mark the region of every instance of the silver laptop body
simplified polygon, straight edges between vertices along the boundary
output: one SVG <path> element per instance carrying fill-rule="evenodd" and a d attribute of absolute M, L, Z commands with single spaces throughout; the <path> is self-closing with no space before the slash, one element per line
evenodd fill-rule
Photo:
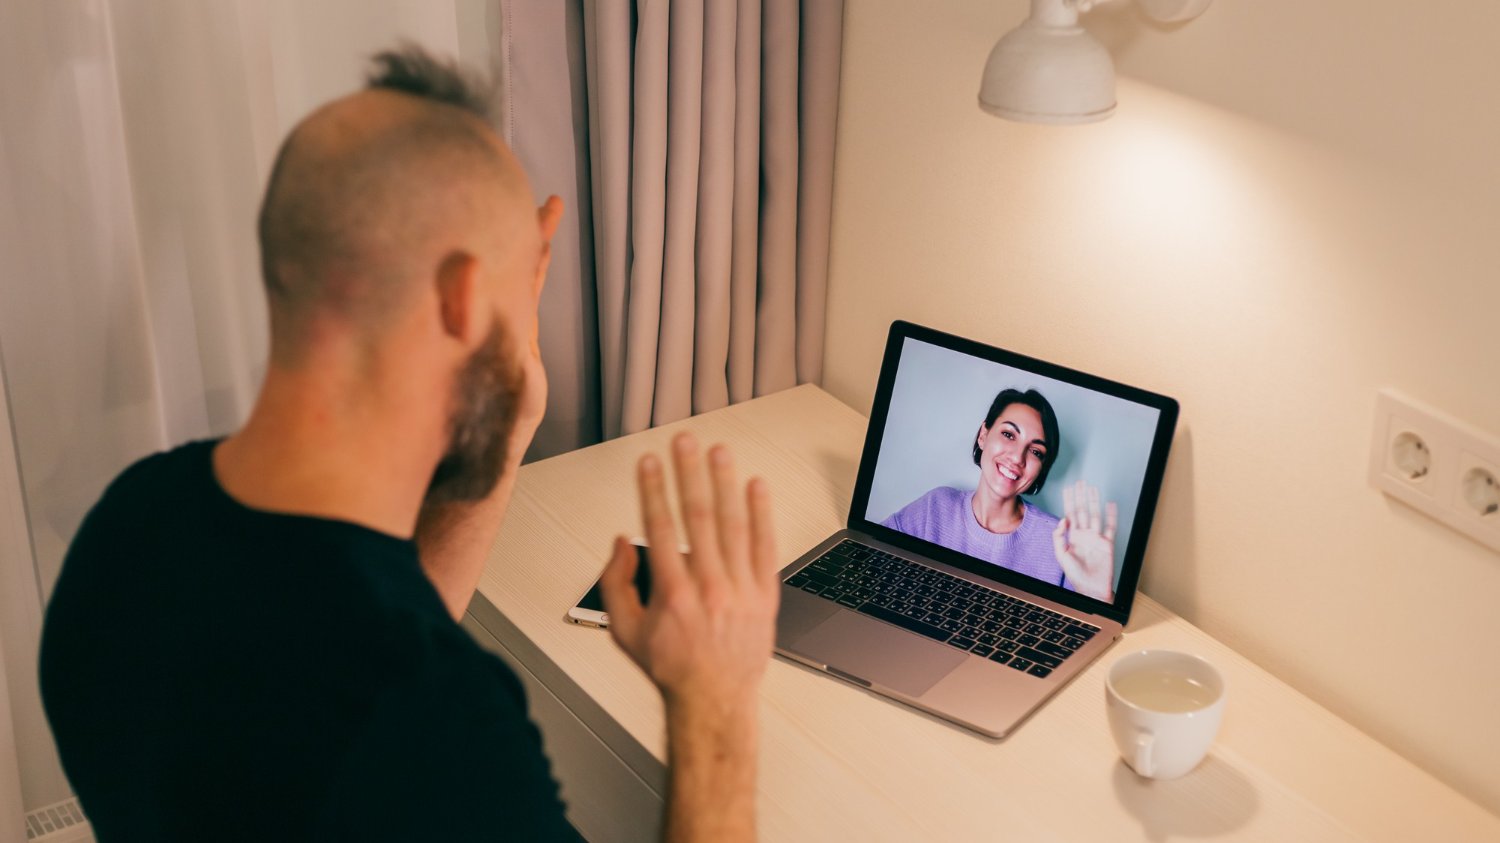
<path fill-rule="evenodd" d="M 1002 738 L 1122 636 L 1131 608 L 1178 411 L 1173 399 L 905 322 L 895 322 L 891 328 L 847 526 L 784 568 L 776 651 L 787 658 L 990 737 Z M 996 387 L 1053 396 L 1055 455 L 1045 486 L 1087 478 L 1118 500 L 1114 600 L 1105 602 L 1078 592 L 1067 582 L 1049 582 L 1012 569 L 1010 561 L 979 558 L 893 527 L 902 521 L 890 508 L 935 484 L 963 491 L 966 430 L 983 430 L 986 411 L 1001 400 Z M 1044 524 L 1054 493 L 1028 515 Z M 969 491 L 982 480 L 977 467 Z"/>

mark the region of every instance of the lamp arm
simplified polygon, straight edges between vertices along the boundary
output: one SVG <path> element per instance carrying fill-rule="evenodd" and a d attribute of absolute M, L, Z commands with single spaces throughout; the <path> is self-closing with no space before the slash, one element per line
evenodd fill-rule
<path fill-rule="evenodd" d="M 1032 0 L 1032 16 L 1042 22 L 1056 26 L 1076 26 L 1078 17 L 1097 7 L 1116 0 Z M 1147 16 L 1161 23 L 1186 21 L 1198 17 L 1210 4 L 1212 0 L 1135 0 Z"/>
<path fill-rule="evenodd" d="M 1112 0 L 1072 0 L 1079 15 L 1086 13 L 1096 7 L 1114 1 Z"/>
<path fill-rule="evenodd" d="M 1078 17 L 1100 0 L 1031 0 L 1031 12 L 1026 23 L 1055 28 L 1069 28 L 1078 26 Z"/>
<path fill-rule="evenodd" d="M 1194 19 L 1203 13 L 1213 0 L 1135 0 L 1147 16 L 1160 23 L 1182 22 Z"/>

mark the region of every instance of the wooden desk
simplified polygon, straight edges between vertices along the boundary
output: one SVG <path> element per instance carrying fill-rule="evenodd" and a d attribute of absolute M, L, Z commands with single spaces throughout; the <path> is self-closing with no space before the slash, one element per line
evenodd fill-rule
<path fill-rule="evenodd" d="M 1141 595 L 1124 639 L 1005 741 L 988 740 L 801 666 L 776 658 L 762 689 L 762 753 L 758 789 L 760 831 L 764 840 L 1155 840 L 1206 838 L 1253 841 L 1328 840 L 1500 840 L 1500 820 L 1148 598 Z M 671 435 L 688 428 L 704 442 L 731 443 L 743 472 L 768 478 L 775 498 L 780 553 L 786 563 L 844 524 L 865 429 L 865 418 L 814 386 L 805 386 L 527 466 L 465 624 L 477 638 L 513 662 L 526 684 L 575 825 L 593 841 L 657 839 L 664 786 L 665 733 L 660 698 L 641 672 L 615 648 L 607 632 L 566 624 L 562 616 L 597 576 L 615 533 L 640 533 L 633 481 L 634 461 L 648 449 L 665 455 Z M 1216 748 L 1199 768 L 1176 782 L 1143 782 L 1118 760 L 1105 719 L 1103 677 L 1118 654 L 1137 648 L 1171 648 L 1200 653 L 1221 668 L 1229 687 L 1228 709 Z"/>

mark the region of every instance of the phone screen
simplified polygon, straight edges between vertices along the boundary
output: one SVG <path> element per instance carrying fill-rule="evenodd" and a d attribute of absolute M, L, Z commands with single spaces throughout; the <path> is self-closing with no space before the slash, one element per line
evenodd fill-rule
<path fill-rule="evenodd" d="M 634 578 L 634 583 L 643 604 L 649 601 L 651 584 L 650 567 L 648 563 L 648 548 L 638 545 L 633 545 L 637 551 L 638 563 Z M 578 608 L 596 611 L 604 611 L 601 584 L 597 580 L 594 584 L 578 603 Z"/>

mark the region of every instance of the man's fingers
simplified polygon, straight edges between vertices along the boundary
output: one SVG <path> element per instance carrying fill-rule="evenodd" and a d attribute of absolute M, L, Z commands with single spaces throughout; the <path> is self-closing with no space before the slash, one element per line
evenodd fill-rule
<path fill-rule="evenodd" d="M 639 562 L 635 548 L 622 537 L 616 537 L 613 551 L 600 580 L 601 592 L 605 609 L 610 619 L 610 630 L 615 639 L 629 652 L 635 641 L 636 633 L 643 610 L 639 595 L 634 585 L 634 579 Z"/>
<path fill-rule="evenodd" d="M 779 568 L 779 558 L 776 548 L 775 533 L 772 515 L 772 505 L 769 486 L 763 478 L 755 477 L 746 486 L 746 497 L 750 518 L 752 568 L 757 579 L 768 586 L 776 584 Z"/>
<path fill-rule="evenodd" d="M 750 538 L 745 504 L 739 494 L 733 459 L 727 447 L 715 444 L 707 453 L 716 513 L 718 545 L 726 570 L 735 578 L 748 579 L 752 576 L 752 559 L 749 546 Z"/>
<path fill-rule="evenodd" d="M 1075 509 L 1075 498 L 1073 486 L 1065 486 L 1063 489 L 1064 521 L 1075 521 L 1076 516 Z"/>
<path fill-rule="evenodd" d="M 698 576 L 714 577 L 724 575 L 723 565 L 720 561 L 711 494 L 696 439 L 690 434 L 682 433 L 674 437 L 672 444 L 673 460 L 682 519 L 686 529 L 691 550 L 687 567 Z"/>
<path fill-rule="evenodd" d="M 553 251 L 551 242 L 560 224 L 563 215 L 564 207 L 562 200 L 553 194 L 537 211 L 542 244 L 533 293 L 539 297 L 544 286 Z"/>
<path fill-rule="evenodd" d="M 660 459 L 653 454 L 645 454 L 638 463 L 637 475 L 644 530 L 650 551 L 649 555 L 654 589 L 666 593 L 679 588 L 686 576 L 685 564 L 678 549 L 678 543 L 667 497 L 665 475 Z"/>
<path fill-rule="evenodd" d="M 538 219 L 544 241 L 550 242 L 559 227 L 564 211 L 564 204 L 562 199 L 556 195 L 551 195 L 538 210 Z"/>
<path fill-rule="evenodd" d="M 1107 503 L 1105 510 L 1105 528 L 1104 537 L 1112 542 L 1117 534 L 1118 518 L 1118 507 L 1116 502 L 1112 501 Z"/>
<path fill-rule="evenodd" d="M 1090 525 L 1090 529 L 1097 531 L 1101 530 L 1102 525 L 1101 516 L 1100 493 L 1098 488 L 1087 484 L 1084 484 L 1087 490 L 1088 508 L 1088 514 Z"/>

